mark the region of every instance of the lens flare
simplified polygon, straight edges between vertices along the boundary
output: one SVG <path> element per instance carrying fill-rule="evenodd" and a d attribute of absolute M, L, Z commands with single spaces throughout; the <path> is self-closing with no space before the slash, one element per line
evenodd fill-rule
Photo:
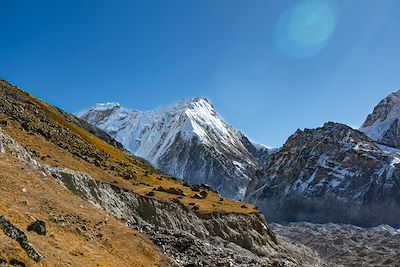
<path fill-rule="evenodd" d="M 281 15 L 276 25 L 275 38 L 275 45 L 279 52 L 288 57 L 299 58 L 303 58 L 310 57 L 320 52 L 332 35 L 336 27 L 337 19 L 337 7 L 333 1 L 323 0 L 306 0 L 289 8 Z"/>

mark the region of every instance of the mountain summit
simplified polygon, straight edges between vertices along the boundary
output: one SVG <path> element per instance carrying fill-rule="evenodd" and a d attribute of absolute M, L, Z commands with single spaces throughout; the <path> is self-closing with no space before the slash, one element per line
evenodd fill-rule
<path fill-rule="evenodd" d="M 311 129 L 299 130 L 290 137 L 281 149 L 269 157 L 263 169 L 256 174 L 248 188 L 247 201 L 256 205 L 271 221 L 280 222 L 306 221 L 321 223 L 335 222 L 340 223 L 349 223 L 361 226 L 371 227 L 380 224 L 389 224 L 396 227 L 400 227 L 400 182 L 400 155 L 396 152 L 384 151 L 372 140 L 362 132 L 342 124 L 329 122 L 322 127 Z"/>
<path fill-rule="evenodd" d="M 264 159 L 269 152 L 265 147 L 253 145 L 242 133 L 235 130 L 221 119 L 210 102 L 204 98 L 195 98 L 190 100 L 182 100 L 175 104 L 161 107 L 151 111 L 139 111 L 122 107 L 117 103 L 98 104 L 79 113 L 79 117 L 104 130 L 121 143 L 135 155 L 144 158 L 160 169 L 172 175 L 196 184 L 208 184 L 225 196 L 238 199 L 243 197 L 247 186 L 254 172 L 258 166 L 260 159 Z"/>
<path fill-rule="evenodd" d="M 392 93 L 379 102 L 371 114 L 369 114 L 366 120 L 361 127 L 360 130 L 367 134 L 370 138 L 381 144 L 397 148 L 400 148 L 400 125 L 399 121 L 400 117 L 400 90 Z"/>

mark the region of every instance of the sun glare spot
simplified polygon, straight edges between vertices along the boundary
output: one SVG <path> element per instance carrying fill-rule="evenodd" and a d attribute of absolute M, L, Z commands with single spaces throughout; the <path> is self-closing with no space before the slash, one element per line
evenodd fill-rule
<path fill-rule="evenodd" d="M 275 45 L 279 52 L 288 57 L 295 58 L 304 58 L 313 56 L 320 52 L 334 32 L 337 22 L 337 7 L 333 1 L 325 0 L 305 0 L 297 4 L 290 7 L 281 15 L 276 25 L 275 38 Z"/>

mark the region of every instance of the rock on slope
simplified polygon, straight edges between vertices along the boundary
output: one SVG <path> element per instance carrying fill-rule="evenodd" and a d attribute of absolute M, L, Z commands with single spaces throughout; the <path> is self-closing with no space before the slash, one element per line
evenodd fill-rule
<path fill-rule="evenodd" d="M 153 165 L 169 174 L 186 180 L 194 184 L 208 184 L 224 196 L 231 198 L 242 199 L 249 182 L 260 161 L 262 162 L 268 155 L 269 150 L 261 146 L 255 146 L 242 134 L 232 128 L 220 118 L 209 101 L 203 98 L 198 98 L 191 100 L 184 100 L 174 105 L 159 108 L 155 110 L 143 112 L 121 107 L 118 103 L 98 104 L 93 107 L 79 113 L 79 117 L 104 130 L 121 143 L 135 155 L 150 161 Z"/>
<path fill-rule="evenodd" d="M 383 151 L 368 137 L 363 133 L 342 124 L 334 123 L 326 123 L 322 128 L 299 130 L 289 138 L 282 148 L 271 156 L 262 170 L 256 174 L 248 189 L 247 200 L 259 207 L 264 214 L 272 221 L 281 222 L 300 221 L 349 223 L 362 226 L 374 226 L 380 224 L 389 224 L 396 227 L 400 226 L 400 163 L 399 153 Z"/>
<path fill-rule="evenodd" d="M 378 143 L 396 148 L 400 148 L 400 125 L 399 121 L 400 117 L 400 90 L 389 95 L 381 101 L 380 101 L 371 114 L 369 114 L 366 120 L 361 127 L 360 130 L 367 134 L 370 138 L 374 140 Z"/>

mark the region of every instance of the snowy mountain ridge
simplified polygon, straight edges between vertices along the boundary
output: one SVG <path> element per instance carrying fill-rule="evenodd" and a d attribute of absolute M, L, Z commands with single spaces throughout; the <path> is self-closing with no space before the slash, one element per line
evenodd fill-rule
<path fill-rule="evenodd" d="M 381 101 L 380 101 L 371 114 L 369 114 L 366 120 L 360 128 L 360 130 L 366 134 L 372 139 L 376 141 L 377 143 L 397 148 L 400 148 L 400 125 L 399 121 L 400 117 L 400 91 L 398 91 L 390 94 Z"/>
<path fill-rule="evenodd" d="M 210 102 L 204 98 L 196 98 L 191 100 L 182 100 L 175 104 L 161 107 L 151 111 L 138 111 L 133 109 L 125 108 L 114 102 L 96 105 L 77 114 L 81 118 L 107 132 L 135 155 L 146 159 L 158 168 L 178 177 L 194 183 L 205 183 L 209 184 L 226 196 L 237 198 L 242 198 L 253 173 L 258 166 L 261 157 L 262 162 L 270 150 L 262 146 L 256 146 L 241 133 L 230 126 L 221 119 Z"/>
<path fill-rule="evenodd" d="M 397 150 L 378 145 L 364 133 L 342 124 L 329 122 L 318 128 L 312 129 L 299 130 L 289 138 L 280 150 L 271 155 L 261 171 L 257 172 L 248 188 L 246 200 L 259 207 L 261 211 L 273 221 L 281 222 L 304 221 L 323 223 L 333 222 L 340 223 L 349 223 L 362 226 L 374 226 L 380 224 L 388 224 L 396 227 L 400 227 L 400 182 L 400 155 Z"/>

